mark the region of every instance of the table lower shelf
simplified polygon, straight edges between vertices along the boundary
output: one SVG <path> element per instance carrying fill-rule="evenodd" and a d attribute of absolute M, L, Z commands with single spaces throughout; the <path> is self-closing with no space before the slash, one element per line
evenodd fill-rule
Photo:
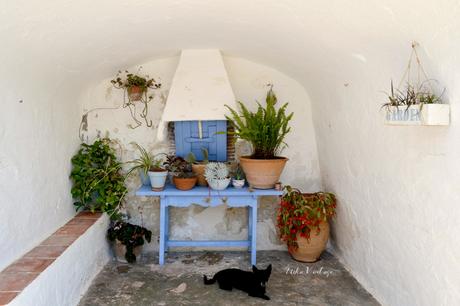
<path fill-rule="evenodd" d="M 197 240 L 189 241 L 191 240 L 169 240 L 165 242 L 167 247 L 250 247 L 252 241 L 248 240 L 229 240 L 219 241 L 215 240 L 211 241 Z"/>

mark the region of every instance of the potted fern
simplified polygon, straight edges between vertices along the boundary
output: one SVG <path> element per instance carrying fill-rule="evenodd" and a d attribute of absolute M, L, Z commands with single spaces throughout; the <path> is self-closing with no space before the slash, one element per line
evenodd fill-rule
<path fill-rule="evenodd" d="M 226 117 L 235 128 L 235 132 L 230 132 L 238 138 L 245 140 L 252 144 L 253 154 L 250 156 L 244 156 L 240 157 L 240 163 L 246 176 L 248 182 L 253 188 L 268 189 L 273 188 L 278 181 L 288 159 L 279 155 L 285 145 L 284 139 L 290 131 L 289 123 L 293 116 L 293 113 L 288 114 L 287 109 L 288 103 L 283 104 L 280 108 L 276 109 L 277 98 L 273 90 L 273 86 L 271 84 L 266 97 L 266 108 L 259 103 L 257 111 L 253 112 L 249 111 L 243 103 L 238 102 L 241 109 L 239 112 L 226 105 L 232 115 Z"/>

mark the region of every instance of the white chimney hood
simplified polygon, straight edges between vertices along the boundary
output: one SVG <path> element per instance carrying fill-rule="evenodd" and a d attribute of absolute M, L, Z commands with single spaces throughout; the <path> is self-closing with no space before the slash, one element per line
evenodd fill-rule
<path fill-rule="evenodd" d="M 216 49 L 194 50 L 183 50 L 181 54 L 180 60 L 171 85 L 162 117 L 160 123 L 158 133 L 158 138 L 165 139 L 165 128 L 168 122 L 177 121 L 226 120 L 225 114 L 228 114 L 228 110 L 224 105 L 226 104 L 234 108 L 236 107 L 235 97 L 230 84 L 220 51 Z"/>

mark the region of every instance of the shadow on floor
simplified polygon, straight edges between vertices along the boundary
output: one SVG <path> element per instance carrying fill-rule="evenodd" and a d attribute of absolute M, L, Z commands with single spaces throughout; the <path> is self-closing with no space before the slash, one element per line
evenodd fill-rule
<path fill-rule="evenodd" d="M 237 290 L 229 292 L 218 289 L 217 285 L 204 286 L 202 277 L 204 273 L 209 276 L 222 269 L 233 267 L 250 270 L 249 255 L 242 252 L 204 252 L 170 253 L 164 266 L 157 265 L 157 257 L 153 255 L 144 255 L 136 264 L 130 265 L 114 262 L 109 263 L 96 278 L 87 292 L 80 302 L 79 306 L 108 305 L 124 306 L 129 305 L 141 306 L 147 305 L 282 305 L 379 305 L 379 303 L 354 279 L 332 255 L 324 253 L 320 261 L 310 264 L 295 262 L 286 251 L 259 251 L 258 256 L 258 268 L 265 268 L 270 262 L 273 266 L 273 271 L 267 286 L 267 295 L 272 299 L 268 301 L 250 297 L 244 292 Z"/>

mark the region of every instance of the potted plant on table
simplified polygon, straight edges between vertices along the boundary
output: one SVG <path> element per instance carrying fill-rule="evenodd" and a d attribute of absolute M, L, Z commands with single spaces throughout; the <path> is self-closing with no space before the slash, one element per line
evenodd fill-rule
<path fill-rule="evenodd" d="M 331 193 L 322 192 L 312 193 L 302 193 L 298 190 L 289 186 L 285 186 L 277 218 L 277 223 L 280 233 L 280 238 L 287 242 L 289 252 L 294 259 L 305 262 L 315 262 L 320 256 L 326 247 L 329 236 L 329 225 L 328 221 L 335 216 L 336 205 L 336 197 Z"/>
<path fill-rule="evenodd" d="M 173 184 L 177 189 L 182 190 L 188 190 L 192 189 L 195 185 L 197 181 L 197 176 L 192 171 L 191 164 L 181 157 L 176 156 L 172 155 L 168 155 L 165 163 L 164 164 L 166 168 L 171 174 L 171 180 Z"/>
<path fill-rule="evenodd" d="M 215 190 L 225 190 L 230 183 L 231 178 L 230 177 L 228 168 L 225 163 L 217 162 L 209 162 L 206 166 L 204 175 L 210 187 Z"/>
<path fill-rule="evenodd" d="M 153 160 L 153 164 L 152 165 L 148 172 L 148 175 L 150 179 L 151 186 L 153 191 L 162 191 L 164 188 L 166 181 L 168 173 L 168 171 L 164 166 L 164 162 L 161 158 L 157 158 Z"/>
<path fill-rule="evenodd" d="M 136 261 L 136 257 L 141 253 L 142 247 L 144 244 L 144 238 L 147 242 L 151 242 L 152 232 L 143 227 L 122 221 L 117 221 L 112 224 L 108 230 L 107 235 L 108 239 L 114 243 L 114 252 L 118 261 L 132 263 Z"/>
<path fill-rule="evenodd" d="M 278 110 L 274 107 L 278 101 L 271 85 L 266 97 L 266 108 L 258 103 L 257 111 L 253 112 L 249 111 L 243 103 L 238 102 L 241 109 L 240 113 L 227 105 L 225 106 L 231 111 L 231 116 L 225 116 L 235 128 L 235 132 L 228 132 L 233 134 L 238 138 L 243 139 L 251 143 L 253 150 L 253 155 L 240 157 L 240 163 L 246 175 L 246 179 L 250 185 L 255 188 L 266 189 L 273 188 L 278 181 L 288 159 L 284 157 L 278 156 L 285 145 L 284 139 L 290 131 L 289 122 L 293 118 L 293 113 L 286 114 L 288 103 L 283 104 Z"/>
<path fill-rule="evenodd" d="M 203 159 L 202 161 L 197 161 L 195 154 L 191 151 L 187 157 L 187 161 L 191 163 L 192 167 L 192 172 L 196 174 L 197 176 L 197 181 L 198 185 L 203 186 L 207 186 L 208 184 L 204 175 L 205 170 L 206 166 L 209 162 L 209 160 L 208 155 L 209 157 L 208 151 L 205 147 L 200 150 L 202 151 Z"/>
<path fill-rule="evenodd" d="M 152 167 L 154 163 L 154 158 L 149 154 L 145 148 L 136 143 L 132 143 L 136 148 L 139 151 L 140 155 L 139 157 L 133 160 L 126 162 L 129 164 L 133 164 L 133 165 L 128 171 L 128 175 L 137 170 L 138 170 L 141 181 L 143 185 L 148 186 L 150 185 L 150 180 L 148 174 L 149 171 Z"/>
<path fill-rule="evenodd" d="M 233 187 L 238 188 L 242 188 L 245 184 L 245 176 L 243 171 L 240 165 L 238 165 L 234 173 L 234 175 L 232 179 L 232 183 Z"/>

